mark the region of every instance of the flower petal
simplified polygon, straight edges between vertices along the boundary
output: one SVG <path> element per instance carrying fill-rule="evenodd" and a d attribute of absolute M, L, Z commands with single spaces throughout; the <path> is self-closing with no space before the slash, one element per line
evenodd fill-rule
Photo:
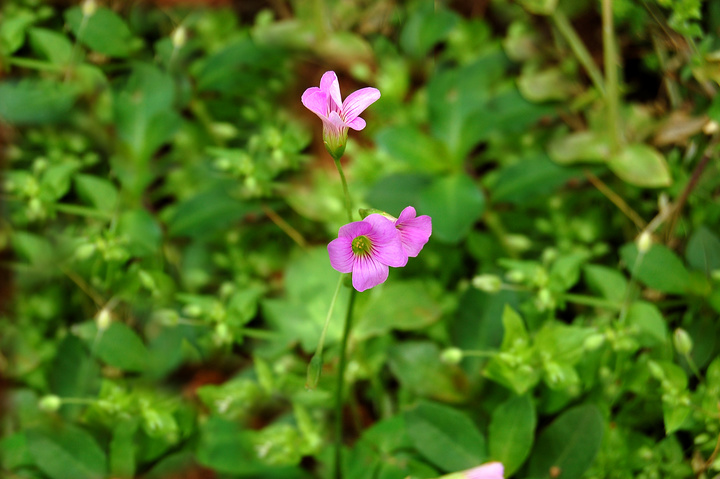
<path fill-rule="evenodd" d="M 365 256 L 363 257 L 357 257 L 353 268 L 352 283 L 356 290 L 360 292 L 378 285 L 387 280 L 389 273 L 389 267 L 377 261 L 371 256 Z"/>
<path fill-rule="evenodd" d="M 406 254 L 411 257 L 416 257 L 428 241 L 432 233 L 432 222 L 431 217 L 424 215 L 415 218 L 415 208 L 409 207 L 403 210 L 395 223 L 395 226 L 399 232 L 403 248 Z"/>
<path fill-rule="evenodd" d="M 355 119 L 347 123 L 348 126 L 353 129 L 357 131 L 359 131 L 365 128 L 366 124 L 366 123 L 362 118 L 358 117 L 355 118 Z"/>
<path fill-rule="evenodd" d="M 331 265 L 334 269 L 342 273 L 349 273 L 353 271 L 353 266 L 355 261 L 355 257 L 352 251 L 351 239 L 342 237 L 340 237 L 330 242 L 327 247 Z"/>
<path fill-rule="evenodd" d="M 328 94 L 317 87 L 310 87 L 303 94 L 301 100 L 304 106 L 323 119 L 327 118 L 328 108 Z"/>
<path fill-rule="evenodd" d="M 372 231 L 372 226 L 364 221 L 358 221 L 349 223 L 341 227 L 339 230 L 338 236 L 341 238 L 347 238 L 351 240 L 358 236 L 363 235 L 369 235 Z"/>
<path fill-rule="evenodd" d="M 502 463 L 498 462 L 490 462 L 466 471 L 464 473 L 466 479 L 503 479 L 504 467 Z"/>
<path fill-rule="evenodd" d="M 342 105 L 342 115 L 346 122 L 350 123 L 354 120 L 370 105 L 379 99 L 381 95 L 378 89 L 370 87 L 366 87 L 354 92 L 347 97 Z"/>
<path fill-rule="evenodd" d="M 335 104 L 335 108 L 332 110 L 339 111 L 342 105 L 341 95 L 339 86 L 339 82 L 336 75 L 334 71 L 328 71 L 322 76 L 320 84 L 320 89 L 328 94 Z"/>
<path fill-rule="evenodd" d="M 403 249 L 399 232 L 395 227 L 392 221 L 380 214 L 371 214 L 362 221 L 372 224 L 372 233 L 368 235 L 373 245 L 372 257 L 383 264 L 394 267 L 402 267 L 406 265 L 408 260 L 408 256 Z"/>

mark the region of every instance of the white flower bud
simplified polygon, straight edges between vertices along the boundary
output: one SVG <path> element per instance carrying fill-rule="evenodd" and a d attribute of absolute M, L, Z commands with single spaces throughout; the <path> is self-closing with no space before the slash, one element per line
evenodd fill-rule
<path fill-rule="evenodd" d="M 172 33 L 171 38 L 172 43 L 175 48 L 180 48 L 184 46 L 187 40 L 187 31 L 185 27 L 181 25 L 176 28 Z"/>
<path fill-rule="evenodd" d="M 83 16 L 88 17 L 92 16 L 96 11 L 97 9 L 97 3 L 93 0 L 85 0 L 82 5 L 82 10 Z"/>
<path fill-rule="evenodd" d="M 501 278 L 495 275 L 485 274 L 475 276 L 472 280 L 472 286 L 482 291 L 489 293 L 496 293 L 501 290 L 503 284 Z"/>
<path fill-rule="evenodd" d="M 652 246 L 652 238 L 650 232 L 644 231 L 636 238 L 636 244 L 638 248 L 638 251 L 642 254 L 646 253 Z"/>

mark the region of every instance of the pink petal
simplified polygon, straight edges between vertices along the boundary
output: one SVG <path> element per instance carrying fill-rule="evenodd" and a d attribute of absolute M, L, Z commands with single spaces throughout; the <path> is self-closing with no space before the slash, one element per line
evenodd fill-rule
<path fill-rule="evenodd" d="M 353 129 L 357 131 L 359 131 L 365 128 L 366 124 L 366 123 L 362 118 L 358 117 L 355 118 L 355 119 L 347 123 L 348 126 Z"/>
<path fill-rule="evenodd" d="M 328 94 L 335 104 L 336 108 L 332 108 L 338 112 L 342 104 L 341 95 L 339 86 L 339 82 L 336 75 L 334 71 L 328 71 L 322 76 L 320 84 L 320 89 Z"/>
<path fill-rule="evenodd" d="M 352 251 L 351 239 L 343 237 L 340 237 L 330 242 L 327 247 L 331 265 L 334 269 L 342 273 L 349 273 L 353 271 L 353 266 L 355 261 L 355 257 Z"/>
<path fill-rule="evenodd" d="M 466 479 L 503 479 L 504 468 L 501 462 L 492 462 L 491 463 L 487 463 L 464 472 Z"/>
<path fill-rule="evenodd" d="M 310 87 L 303 94 L 301 100 L 304 106 L 324 120 L 327 117 L 328 109 L 328 94 L 317 87 Z"/>
<path fill-rule="evenodd" d="M 351 240 L 358 236 L 371 234 L 372 230 L 372 226 L 364 221 L 356 221 L 342 226 L 339 230 L 338 236 L 341 238 L 347 238 Z"/>
<path fill-rule="evenodd" d="M 379 99 L 381 95 L 378 89 L 370 87 L 366 87 L 354 92 L 347 97 L 342 105 L 342 115 L 346 122 L 350 123 L 354 120 L 370 105 Z"/>
<path fill-rule="evenodd" d="M 323 124 L 325 128 L 329 130 L 329 133 L 335 136 L 339 136 L 343 134 L 343 129 L 346 129 L 348 125 L 344 122 L 340 116 L 335 111 L 331 111 L 327 119 L 323 119 Z"/>
<path fill-rule="evenodd" d="M 360 292 L 378 285 L 387 280 L 389 273 L 389 267 L 375 260 L 372 256 L 365 256 L 363 257 L 357 257 L 353 268 L 352 283 L 354 288 Z"/>
<path fill-rule="evenodd" d="M 401 212 L 396 221 L 396 226 L 398 223 L 402 223 L 406 220 L 411 219 L 416 217 L 416 211 L 414 207 L 410 206 L 408 206 Z"/>
<path fill-rule="evenodd" d="M 395 267 L 402 267 L 406 265 L 408 260 L 408 256 L 403 249 L 400 236 L 392 221 L 380 214 L 372 214 L 362 220 L 372 225 L 372 233 L 368 236 L 372 242 L 373 246 L 372 257 L 384 265 Z"/>
<path fill-rule="evenodd" d="M 432 221 L 430 217 L 426 215 L 416 217 L 410 217 L 409 211 L 406 215 L 407 207 L 401 214 L 395 224 L 396 227 L 399 232 L 403 248 L 407 255 L 411 257 L 416 257 L 428 241 L 432 233 Z M 412 214 L 414 215 L 414 208 Z"/>

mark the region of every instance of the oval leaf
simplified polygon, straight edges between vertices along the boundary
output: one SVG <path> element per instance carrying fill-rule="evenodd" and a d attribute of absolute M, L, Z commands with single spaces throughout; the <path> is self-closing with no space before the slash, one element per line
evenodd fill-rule
<path fill-rule="evenodd" d="M 491 459 L 502 462 L 505 467 L 505 474 L 509 476 L 521 466 L 529 455 L 534 439 L 534 433 L 537 420 L 533 402 L 528 395 L 513 397 L 494 410 L 489 427 L 489 447 Z"/>
<path fill-rule="evenodd" d="M 28 431 L 28 448 L 37 465 L 42 471 L 53 479 L 98 479 L 106 477 L 107 461 L 104 453 L 90 434 L 82 429 L 71 425 L 67 425 L 60 429 L 49 430 L 33 429 Z"/>
<path fill-rule="evenodd" d="M 599 410 L 593 404 L 584 404 L 568 410 L 555 420 L 542 432 L 537 441 L 531 457 L 528 472 L 528 477 L 552 477 L 558 479 L 573 479 L 580 478 L 585 471 L 589 468 L 601 446 L 604 429 L 604 420 Z M 560 473 L 550 476 L 551 468 Z"/>
<path fill-rule="evenodd" d="M 106 363 L 112 366 L 128 371 L 141 371 L 146 368 L 148 361 L 148 352 L 144 344 L 139 336 L 134 331 L 124 324 L 119 322 L 114 322 L 102 333 L 97 346 L 98 356 Z"/>
<path fill-rule="evenodd" d="M 627 183 L 637 186 L 646 187 L 664 187 L 669 186 L 672 182 L 668 166 L 663 156 L 656 150 L 649 146 L 642 144 L 633 144 L 626 147 L 617 155 L 611 158 L 608 165 L 615 174 Z"/>
<path fill-rule="evenodd" d="M 480 464 L 486 460 L 485 439 L 473 422 L 468 416 L 455 409 L 435 403 L 425 401 L 421 401 L 417 407 L 407 412 L 405 417 L 408 434 L 417 450 L 431 462 L 446 471 L 457 471 L 471 468 Z"/>

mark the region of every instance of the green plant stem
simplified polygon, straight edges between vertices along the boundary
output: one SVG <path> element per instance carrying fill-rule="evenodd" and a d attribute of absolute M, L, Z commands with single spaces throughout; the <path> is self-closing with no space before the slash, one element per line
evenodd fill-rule
<path fill-rule="evenodd" d="M 616 154 L 619 150 L 621 146 L 620 130 L 619 107 L 619 93 L 618 62 L 614 32 L 612 8 L 612 0 L 602 0 L 602 27 L 605 79 L 605 83 L 607 90 L 605 97 L 608 111 L 608 125 L 611 144 L 612 154 Z"/>
<path fill-rule="evenodd" d="M 340 276 L 327 313 L 326 318 L 317 347 L 308 367 L 306 388 L 311 389 L 315 389 L 320 377 L 323 361 L 323 355 L 324 343 L 329 324 L 342 283 L 345 274 L 341 274 Z"/>
<path fill-rule="evenodd" d="M 571 303 L 589 306 L 604 308 L 614 310 L 621 310 L 622 305 L 600 298 L 590 296 L 566 293 L 560 296 L 561 299 Z"/>
<path fill-rule="evenodd" d="M 55 210 L 64 213 L 82 216 L 99 218 L 109 220 L 113 218 L 113 214 L 103 211 L 78 205 L 67 204 L 63 203 L 57 203 L 53 206 Z"/>
<path fill-rule="evenodd" d="M 494 357 L 497 355 L 498 351 L 492 351 L 472 350 L 463 350 L 462 352 L 463 356 L 472 357 Z"/>
<path fill-rule="evenodd" d="M 20 67 L 38 70 L 55 71 L 61 71 L 65 68 L 61 65 L 53 64 L 48 62 L 35 59 L 28 58 L 14 57 L 10 57 L 5 60 L 8 64 Z"/>
<path fill-rule="evenodd" d="M 345 198 L 345 205 L 348 216 L 349 221 L 351 222 L 353 221 L 352 208 L 352 203 L 348 187 L 346 178 L 341 164 L 339 159 L 334 160 L 337 169 L 341 178 L 342 185 Z"/>
<path fill-rule="evenodd" d="M 606 94 L 605 84 L 602 75 L 585 46 L 565 15 L 561 10 L 556 8 L 553 12 L 551 16 L 553 23 L 561 34 L 565 39 L 578 60 L 585 69 L 588 75 L 595 86 L 601 93 L 604 97 Z"/>
<path fill-rule="evenodd" d="M 357 291 L 353 288 L 351 290 L 340 349 L 340 355 L 337 378 L 337 384 L 335 394 L 335 410 L 336 414 L 335 421 L 335 470 L 334 479 L 342 479 L 342 455 L 343 433 L 343 389 L 345 378 L 345 373 L 347 358 L 347 344 L 349 335 L 351 328 L 353 308 Z"/>

